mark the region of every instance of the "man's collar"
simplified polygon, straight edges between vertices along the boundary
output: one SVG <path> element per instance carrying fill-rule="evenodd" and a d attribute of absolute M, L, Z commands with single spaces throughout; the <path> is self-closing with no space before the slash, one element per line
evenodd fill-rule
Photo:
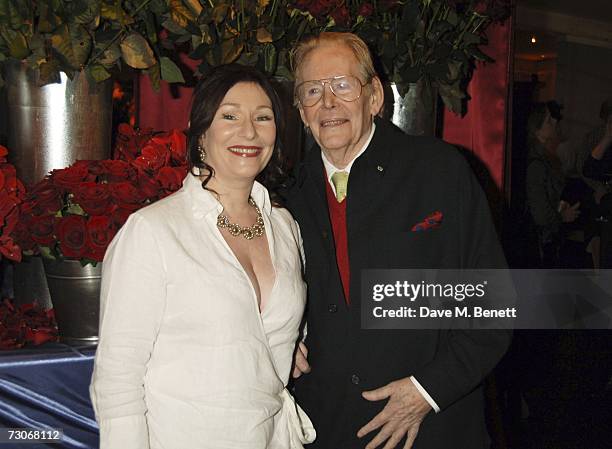
<path fill-rule="evenodd" d="M 329 160 L 326 156 L 323 150 L 321 148 L 321 155 L 323 163 L 326 173 L 328 179 L 331 179 L 331 176 L 337 171 L 344 171 L 350 174 L 350 171 L 356 159 L 360 157 L 364 153 L 368 147 L 373 137 L 377 125 L 373 122 L 369 136 L 367 140 L 363 146 L 360 150 L 355 156 L 348 164 L 345 168 L 341 169 L 334 166 Z"/>

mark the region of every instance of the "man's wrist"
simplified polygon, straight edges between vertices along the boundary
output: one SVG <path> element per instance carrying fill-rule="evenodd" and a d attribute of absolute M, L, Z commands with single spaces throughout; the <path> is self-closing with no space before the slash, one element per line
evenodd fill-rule
<path fill-rule="evenodd" d="M 410 379 L 415 386 L 419 392 L 435 412 L 436 413 L 440 412 L 440 408 L 436 402 L 422 386 L 414 376 L 410 376 Z"/>

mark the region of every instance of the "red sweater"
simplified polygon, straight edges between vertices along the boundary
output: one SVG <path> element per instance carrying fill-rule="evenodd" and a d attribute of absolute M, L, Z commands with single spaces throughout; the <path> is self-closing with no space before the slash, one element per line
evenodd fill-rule
<path fill-rule="evenodd" d="M 350 304 L 349 293 L 350 269 L 349 265 L 347 236 L 346 213 L 346 206 L 347 202 L 346 197 L 340 204 L 336 198 L 329 182 L 326 182 L 326 189 L 329 214 L 335 243 L 337 264 L 344 292 L 346 305 Z"/>

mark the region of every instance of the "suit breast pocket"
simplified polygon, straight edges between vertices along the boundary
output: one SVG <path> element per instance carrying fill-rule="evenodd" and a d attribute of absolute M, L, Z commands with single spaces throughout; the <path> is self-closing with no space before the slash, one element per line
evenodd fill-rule
<path fill-rule="evenodd" d="M 438 230 L 432 230 L 417 232 L 408 231 L 388 232 L 381 243 L 373 248 L 373 259 L 379 262 L 381 268 L 394 268 L 398 269 L 415 268 L 439 268 L 445 257 L 445 242 L 443 234 Z"/>

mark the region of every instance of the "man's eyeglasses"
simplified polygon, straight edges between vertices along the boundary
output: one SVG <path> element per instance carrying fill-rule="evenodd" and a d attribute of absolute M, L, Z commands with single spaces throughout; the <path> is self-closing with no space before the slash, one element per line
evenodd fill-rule
<path fill-rule="evenodd" d="M 355 101 L 360 98 L 363 86 L 369 83 L 369 81 L 364 84 L 356 77 L 348 75 L 344 75 L 326 79 L 305 81 L 299 84 L 295 89 L 296 98 L 303 107 L 307 107 L 314 106 L 322 98 L 325 88 L 325 84 L 329 84 L 331 92 L 337 97 L 345 101 L 350 102 Z"/>

